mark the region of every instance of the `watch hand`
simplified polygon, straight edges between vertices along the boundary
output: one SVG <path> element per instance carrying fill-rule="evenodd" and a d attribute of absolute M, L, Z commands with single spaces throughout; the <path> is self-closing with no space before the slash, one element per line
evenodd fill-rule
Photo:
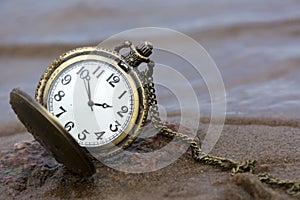
<path fill-rule="evenodd" d="M 91 110 L 92 111 L 93 111 L 93 107 L 91 107 L 95 104 L 94 103 L 91 99 L 90 83 L 89 80 L 91 79 L 87 78 L 89 79 L 84 79 L 83 78 L 85 87 L 88 97 L 88 105 L 90 106 Z"/>
<path fill-rule="evenodd" d="M 105 103 L 102 104 L 98 103 L 94 103 L 95 106 L 100 106 L 104 108 L 108 108 L 113 107 Z"/>

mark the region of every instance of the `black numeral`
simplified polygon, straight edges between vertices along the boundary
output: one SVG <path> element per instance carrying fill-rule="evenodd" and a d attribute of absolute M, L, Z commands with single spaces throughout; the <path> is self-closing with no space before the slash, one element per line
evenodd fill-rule
<path fill-rule="evenodd" d="M 80 133 L 78 135 L 78 139 L 81 140 L 85 140 L 87 138 L 87 134 L 90 134 L 90 132 L 89 132 L 85 129 Z M 103 132 L 95 132 L 94 134 L 96 135 L 97 139 L 98 140 L 102 139 L 102 137 L 105 133 L 105 131 L 101 131 Z"/>
<path fill-rule="evenodd" d="M 101 67 L 99 66 L 97 67 L 97 69 L 93 72 L 94 75 L 96 75 L 96 78 L 99 78 L 104 73 L 104 70 L 101 70 L 98 74 L 97 73 L 100 70 Z M 97 74 L 97 75 L 96 74 Z"/>
<path fill-rule="evenodd" d="M 115 84 L 119 82 L 120 80 L 121 79 L 117 76 L 114 76 L 114 73 L 112 73 L 106 81 L 113 87 L 115 87 Z"/>
<path fill-rule="evenodd" d="M 85 140 L 87 136 L 85 135 L 90 134 L 85 128 L 81 133 L 78 134 L 78 139 L 81 140 Z"/>
<path fill-rule="evenodd" d="M 82 79 L 90 80 L 89 70 L 87 68 L 86 70 L 84 66 L 82 66 L 80 70 L 77 73 L 80 77 Z M 99 65 L 93 72 L 92 74 L 96 76 L 96 78 L 99 78 L 104 72 L 104 70 L 100 70 L 101 68 Z"/>
<path fill-rule="evenodd" d="M 68 75 L 64 76 L 64 77 L 61 81 L 63 85 L 65 85 L 69 84 L 72 78 L 71 75 Z"/>
<path fill-rule="evenodd" d="M 82 68 L 81 66 L 81 68 L 77 73 L 80 77 L 82 79 L 90 80 L 89 70 L 85 69 L 84 65 Z"/>
<path fill-rule="evenodd" d="M 66 127 L 64 128 L 68 131 L 71 131 L 72 127 L 73 129 L 75 125 L 74 122 L 70 121 L 71 122 L 67 122 L 64 127 Z"/>
<path fill-rule="evenodd" d="M 97 135 L 97 140 L 103 139 L 102 138 L 102 137 L 105 133 L 105 131 L 101 131 L 103 132 L 95 132 L 96 137 Z"/>
<path fill-rule="evenodd" d="M 61 106 L 58 108 L 62 111 L 54 116 L 58 117 L 56 118 L 59 118 L 63 113 L 68 112 Z"/>
<path fill-rule="evenodd" d="M 59 91 L 55 96 L 54 94 L 54 99 L 57 101 L 61 101 L 62 99 L 63 96 L 64 98 L 65 94 L 63 91 Z"/>
<path fill-rule="evenodd" d="M 117 114 L 121 117 L 123 118 L 123 114 L 127 113 L 128 111 L 128 107 L 126 106 L 122 106 L 121 109 L 121 111 L 118 111 Z"/>
<path fill-rule="evenodd" d="M 121 99 L 127 92 L 128 91 L 124 91 L 118 98 L 119 99 Z"/>
<path fill-rule="evenodd" d="M 110 130 L 113 132 L 117 132 L 118 131 L 118 127 L 122 125 L 116 120 L 115 122 L 116 124 L 115 125 L 111 124 L 110 125 Z"/>

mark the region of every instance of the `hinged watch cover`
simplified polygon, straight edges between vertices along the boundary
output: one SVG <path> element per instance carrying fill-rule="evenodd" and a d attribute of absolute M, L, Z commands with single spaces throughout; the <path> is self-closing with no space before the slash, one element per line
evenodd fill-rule
<path fill-rule="evenodd" d="M 28 94 L 17 88 L 14 88 L 10 94 L 10 103 L 14 111 L 18 117 L 20 121 L 24 124 L 26 128 L 34 137 L 46 150 L 52 154 L 57 161 L 63 164 L 71 171 L 77 174 L 84 176 L 90 176 L 94 174 L 96 170 L 91 158 L 88 154 L 86 149 L 80 146 L 66 130 L 62 126 L 45 108 L 32 98 Z"/>

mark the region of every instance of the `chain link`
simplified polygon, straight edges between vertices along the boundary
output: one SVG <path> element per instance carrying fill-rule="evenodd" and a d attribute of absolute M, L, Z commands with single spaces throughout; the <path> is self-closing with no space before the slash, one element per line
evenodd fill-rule
<path fill-rule="evenodd" d="M 277 185 L 284 188 L 287 188 L 287 193 L 293 196 L 300 196 L 300 180 L 283 180 L 279 179 L 272 175 L 268 173 L 261 173 L 257 174 L 258 179 L 262 182 L 272 185 Z"/>
<path fill-rule="evenodd" d="M 208 165 L 216 166 L 224 170 L 231 171 L 231 175 L 248 172 L 254 174 L 256 160 L 247 160 L 239 162 L 226 158 L 219 157 L 211 155 L 202 151 L 202 150 L 194 139 L 182 133 L 173 130 L 165 126 L 160 118 L 154 84 L 153 79 L 153 73 L 154 63 L 151 59 L 148 65 L 148 69 L 140 73 L 140 77 L 144 85 L 145 90 L 147 94 L 147 99 L 149 107 L 149 115 L 154 127 L 159 131 L 159 133 L 168 137 L 175 137 L 189 144 L 192 152 L 192 156 L 195 161 Z M 282 187 L 287 188 L 287 193 L 294 196 L 300 196 L 300 180 L 281 180 L 267 173 L 260 173 L 256 174 L 257 178 L 262 182 L 272 185 L 276 185 Z"/>

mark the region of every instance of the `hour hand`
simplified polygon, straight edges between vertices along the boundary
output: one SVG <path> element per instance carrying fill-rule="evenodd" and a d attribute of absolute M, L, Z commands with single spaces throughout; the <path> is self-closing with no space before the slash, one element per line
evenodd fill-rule
<path fill-rule="evenodd" d="M 102 104 L 98 103 L 94 103 L 95 106 L 99 106 L 104 108 L 108 108 L 113 107 L 105 103 Z"/>

